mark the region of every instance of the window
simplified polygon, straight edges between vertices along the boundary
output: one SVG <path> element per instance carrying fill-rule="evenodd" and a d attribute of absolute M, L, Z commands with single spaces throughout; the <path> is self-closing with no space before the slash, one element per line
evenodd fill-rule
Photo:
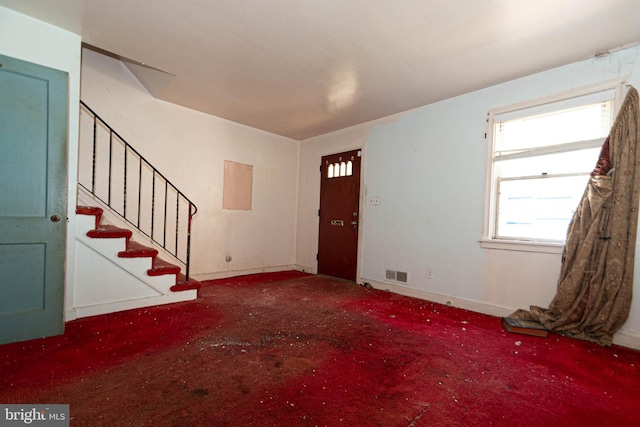
<path fill-rule="evenodd" d="M 564 243 L 568 226 L 584 192 L 591 172 L 597 163 L 601 147 L 610 130 L 614 115 L 617 86 L 610 84 L 608 88 L 558 99 L 490 112 L 488 120 L 488 195 L 485 217 L 485 242 L 490 241 L 545 243 Z"/>
<path fill-rule="evenodd" d="M 353 173 L 353 164 L 352 160 L 354 159 L 352 155 L 351 160 L 346 162 L 342 161 L 342 157 L 339 158 L 339 161 L 334 164 L 329 164 L 328 161 L 326 162 L 327 168 L 327 178 L 334 178 L 347 176 L 351 176 Z"/>

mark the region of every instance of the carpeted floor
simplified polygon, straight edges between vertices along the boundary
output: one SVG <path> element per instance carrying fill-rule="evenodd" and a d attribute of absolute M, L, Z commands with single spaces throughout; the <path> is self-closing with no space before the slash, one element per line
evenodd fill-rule
<path fill-rule="evenodd" d="M 638 426 L 640 402 L 640 352 L 614 346 L 609 348 L 552 334 L 547 339 L 506 333 L 496 318 L 371 289 L 336 279 L 293 272 L 284 272 L 205 282 L 197 301 L 71 321 L 64 336 L 0 346 L 0 403 L 70 403 L 72 425 L 83 426 L 539 426 Z"/>

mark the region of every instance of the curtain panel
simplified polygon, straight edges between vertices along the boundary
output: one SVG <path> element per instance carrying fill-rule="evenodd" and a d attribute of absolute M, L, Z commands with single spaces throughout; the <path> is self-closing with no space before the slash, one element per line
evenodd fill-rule
<path fill-rule="evenodd" d="M 562 257 L 562 265 L 556 294 L 548 308 L 531 306 L 529 311 L 520 310 L 509 317 L 537 321 L 551 331 L 605 345 L 611 345 L 614 333 L 625 323 L 629 313 L 632 295 L 640 184 L 640 153 L 638 147 L 640 140 L 640 110 L 638 94 L 635 88 L 630 87 L 602 150 L 600 158 L 570 225 Z"/>

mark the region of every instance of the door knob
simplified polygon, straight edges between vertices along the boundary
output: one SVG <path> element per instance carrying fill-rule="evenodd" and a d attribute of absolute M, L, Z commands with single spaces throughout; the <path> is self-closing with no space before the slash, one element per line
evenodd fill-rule
<path fill-rule="evenodd" d="M 50 219 L 53 222 L 59 222 L 61 218 L 60 217 L 60 216 L 55 214 L 51 216 Z"/>

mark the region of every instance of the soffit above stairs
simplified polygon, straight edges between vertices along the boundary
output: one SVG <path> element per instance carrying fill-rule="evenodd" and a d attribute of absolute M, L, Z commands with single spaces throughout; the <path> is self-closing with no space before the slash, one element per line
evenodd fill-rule
<path fill-rule="evenodd" d="M 640 41 L 640 2 L 636 0 L 504 0 L 405 0 L 401 2 L 386 0 L 264 0 L 260 1 L 166 0 L 0 0 L 1 5 L 82 35 L 84 43 L 128 59 L 127 65 L 156 98 L 298 140 L 301 140 L 425 105 L 529 74 L 574 62 Z"/>

